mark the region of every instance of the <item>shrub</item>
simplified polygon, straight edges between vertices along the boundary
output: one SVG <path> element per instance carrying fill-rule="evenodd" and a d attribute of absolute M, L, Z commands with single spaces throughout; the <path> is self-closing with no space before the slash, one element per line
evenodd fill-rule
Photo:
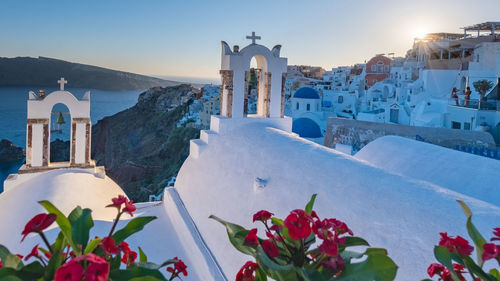
<path fill-rule="evenodd" d="M 6 247 L 0 245 L 0 279 L 13 281 L 20 280 L 53 280 L 57 281 L 70 280 L 100 281 L 109 280 L 167 280 L 159 269 L 168 266 L 166 270 L 170 273 L 170 281 L 182 275 L 187 276 L 186 265 L 176 257 L 166 261 L 159 265 L 148 261 L 147 256 L 139 246 L 138 253 L 131 250 L 129 246 L 125 241 L 131 235 L 142 230 L 150 222 L 157 217 L 138 217 L 130 220 L 126 226 L 115 232 L 118 222 L 123 214 L 127 213 L 132 216 L 136 209 L 135 205 L 125 197 L 121 195 L 112 199 L 112 204 L 105 207 L 117 208 L 117 214 L 110 231 L 106 237 L 89 239 L 90 230 L 94 225 L 90 209 L 83 209 L 78 205 L 67 217 L 50 202 L 44 201 L 38 202 L 49 212 L 36 215 L 27 223 L 22 233 L 22 240 L 31 233 L 38 233 L 46 248 L 36 245 L 26 257 L 10 253 Z M 55 222 L 59 225 L 60 231 L 54 243 L 50 243 L 43 232 Z M 22 260 L 27 261 L 32 260 L 30 264 L 24 264 Z"/>
<path fill-rule="evenodd" d="M 237 281 L 255 280 L 260 281 L 265 280 L 269 277 L 277 281 L 304 280 L 316 281 L 331 280 L 366 280 L 387 281 L 394 280 L 397 270 L 396 264 L 389 258 L 385 249 L 375 248 L 368 248 L 362 253 L 351 251 L 348 247 L 361 246 L 369 246 L 368 242 L 359 237 L 355 237 L 352 232 L 345 223 L 336 219 L 320 219 L 313 207 L 316 196 L 314 194 L 304 209 L 295 209 L 283 220 L 273 216 L 270 212 L 263 210 L 254 214 L 253 221 L 262 223 L 266 229 L 265 234 L 268 239 L 263 239 L 257 236 L 257 228 L 248 230 L 240 226 L 223 220 L 215 216 L 209 216 L 225 226 L 231 244 L 239 251 L 254 258 L 255 262 L 249 261 L 241 268 L 236 277 Z"/>

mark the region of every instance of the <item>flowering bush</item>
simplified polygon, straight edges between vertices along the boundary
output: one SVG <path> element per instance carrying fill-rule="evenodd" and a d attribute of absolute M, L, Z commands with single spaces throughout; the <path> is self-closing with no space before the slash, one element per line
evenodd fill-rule
<path fill-rule="evenodd" d="M 439 263 L 434 263 L 429 266 L 427 272 L 430 278 L 437 276 L 438 280 L 447 281 L 465 281 L 467 273 L 473 281 L 500 281 L 500 274 L 498 269 L 491 269 L 487 274 L 482 268 L 486 261 L 495 259 L 500 266 L 500 245 L 495 243 L 500 240 L 500 228 L 494 228 L 494 237 L 490 239 L 491 243 L 488 243 L 472 223 L 472 212 L 464 202 L 458 200 L 467 218 L 466 228 L 470 237 L 476 247 L 476 263 L 470 256 L 474 249 L 467 240 L 459 236 L 451 237 L 446 233 L 440 233 L 441 238 L 438 245 L 434 249 L 434 253 L 435 257 Z M 432 279 L 425 279 L 429 281 Z"/>
<path fill-rule="evenodd" d="M 166 261 L 160 265 L 149 262 L 145 254 L 139 246 L 139 254 L 131 249 L 125 241 L 131 235 L 143 229 L 145 225 L 157 218 L 155 217 L 138 217 L 133 219 L 122 229 L 115 231 L 118 222 L 123 214 L 127 213 L 132 216 L 136 209 L 135 205 L 124 196 L 121 195 L 112 199 L 112 204 L 105 207 L 117 208 L 117 214 L 110 231 L 106 237 L 89 240 L 90 230 L 94 225 L 90 209 L 83 209 L 78 205 L 67 217 L 50 202 L 44 201 L 38 202 L 49 212 L 36 215 L 26 225 L 22 233 L 22 242 L 31 232 L 39 235 L 46 248 L 36 245 L 26 257 L 11 254 L 7 248 L 0 245 L 0 280 L 34 280 L 77 281 L 82 280 L 89 281 L 120 280 L 167 280 L 159 270 L 167 265 L 166 271 L 170 273 L 170 281 L 182 275 L 187 276 L 186 265 L 176 257 Z M 55 222 L 59 225 L 60 231 L 54 243 L 50 243 L 43 232 Z M 25 265 L 22 260 L 31 262 Z"/>
<path fill-rule="evenodd" d="M 240 226 L 223 220 L 213 215 L 209 216 L 224 225 L 231 243 L 239 251 L 254 258 L 256 262 L 250 261 L 246 262 L 236 275 L 236 281 L 265 280 L 269 277 L 277 281 L 288 280 L 312 280 L 316 281 L 329 280 L 371 280 L 382 281 L 395 280 L 397 265 L 388 257 L 386 249 L 368 248 L 362 253 L 348 250 L 349 247 L 358 246 L 369 246 L 368 242 L 361 238 L 353 236 L 352 232 L 345 223 L 336 219 L 320 219 L 313 207 L 316 196 L 314 194 L 304 209 L 293 210 L 284 220 L 274 217 L 272 213 L 264 210 L 257 212 L 253 217 L 253 222 L 261 222 L 265 229 L 266 239 L 259 238 L 257 228 L 248 230 Z"/>

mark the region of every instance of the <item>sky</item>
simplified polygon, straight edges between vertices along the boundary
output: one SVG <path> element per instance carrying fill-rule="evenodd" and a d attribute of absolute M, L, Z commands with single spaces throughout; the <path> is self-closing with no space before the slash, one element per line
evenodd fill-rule
<path fill-rule="evenodd" d="M 0 57 L 32 56 L 44 56 L 142 74 L 160 76 L 217 78 L 220 67 L 221 40 L 242 48 L 251 42 L 244 37 L 254 31 L 263 38 L 257 42 L 271 48 L 278 43 L 282 45 L 281 55 L 288 58 L 289 65 L 295 64 L 321 66 L 327 69 L 338 66 L 362 63 L 376 54 L 393 52 L 402 57 L 412 45 L 413 38 L 427 32 L 462 32 L 461 27 L 488 21 L 500 21 L 500 0 L 342 0 L 255 0 L 249 1 L 227 0 L 105 0 L 67 1 L 46 0 L 42 1 L 0 0 Z"/>

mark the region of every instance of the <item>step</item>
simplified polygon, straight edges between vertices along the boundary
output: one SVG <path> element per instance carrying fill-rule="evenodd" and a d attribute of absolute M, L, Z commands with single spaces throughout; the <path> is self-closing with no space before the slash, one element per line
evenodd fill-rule
<path fill-rule="evenodd" d="M 211 139 L 212 139 L 218 134 L 214 131 L 210 130 L 201 130 L 200 133 L 200 139 L 204 141 L 207 144 L 209 144 Z"/>
<path fill-rule="evenodd" d="M 190 140 L 190 156 L 194 158 L 198 158 L 207 145 L 207 143 L 200 139 L 193 139 L 195 140 Z"/>

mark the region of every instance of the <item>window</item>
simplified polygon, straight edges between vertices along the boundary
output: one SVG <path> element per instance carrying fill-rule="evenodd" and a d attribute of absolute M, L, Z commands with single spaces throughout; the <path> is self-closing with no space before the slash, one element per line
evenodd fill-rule
<path fill-rule="evenodd" d="M 373 85 L 374 84 L 378 82 L 375 78 L 373 81 Z"/>
<path fill-rule="evenodd" d="M 377 67 L 375 64 L 371 66 L 371 70 L 372 72 L 376 72 L 377 71 Z"/>
<path fill-rule="evenodd" d="M 309 102 L 306 106 L 306 110 L 309 111 L 310 111 L 310 106 Z"/>
<path fill-rule="evenodd" d="M 343 96 L 338 96 L 338 102 L 339 104 L 343 103 Z"/>
<path fill-rule="evenodd" d="M 384 71 L 387 72 L 389 72 L 389 65 L 385 65 L 384 67 Z M 396 73 L 396 75 L 397 75 L 397 74 Z"/>
<path fill-rule="evenodd" d="M 461 123 L 459 122 L 452 121 L 451 124 L 452 129 L 461 129 Z"/>
<path fill-rule="evenodd" d="M 399 123 L 399 109 L 390 109 L 390 122 L 395 123 Z"/>
<path fill-rule="evenodd" d="M 471 130 L 471 123 L 467 122 L 464 122 L 464 130 Z"/>
<path fill-rule="evenodd" d="M 296 106 L 296 110 L 299 110 L 299 103 L 297 101 Z"/>

